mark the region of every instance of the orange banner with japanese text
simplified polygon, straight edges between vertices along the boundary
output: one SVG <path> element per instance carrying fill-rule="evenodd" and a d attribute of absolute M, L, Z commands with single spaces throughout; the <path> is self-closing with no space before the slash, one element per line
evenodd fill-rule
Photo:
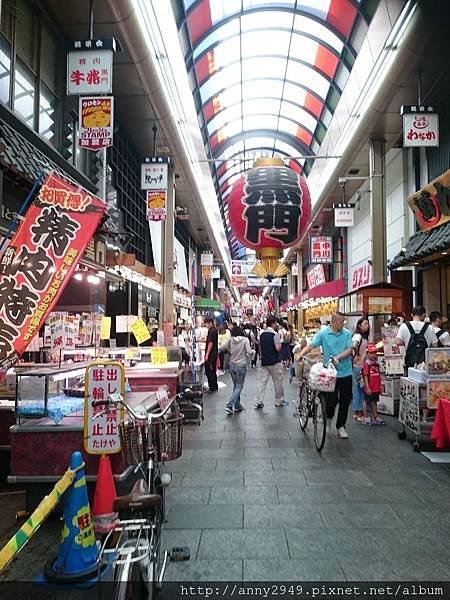
<path fill-rule="evenodd" d="M 0 369 L 4 371 L 16 362 L 40 328 L 56 303 L 97 227 L 106 208 L 105 204 L 97 197 L 89 194 L 84 189 L 68 183 L 55 174 L 47 176 L 37 196 L 0 260 Z"/>

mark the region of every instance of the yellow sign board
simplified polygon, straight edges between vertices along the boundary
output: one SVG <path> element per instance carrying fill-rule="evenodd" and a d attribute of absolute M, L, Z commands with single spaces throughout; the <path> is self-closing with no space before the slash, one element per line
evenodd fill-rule
<path fill-rule="evenodd" d="M 151 363 L 154 364 L 166 364 L 168 361 L 167 348 L 165 347 L 152 347 L 151 350 Z"/>
<path fill-rule="evenodd" d="M 110 338 L 111 326 L 111 317 L 109 317 L 103 316 L 101 320 L 100 331 L 100 338 L 101 340 L 105 340 Z"/>
<path fill-rule="evenodd" d="M 146 341 L 150 338 L 150 334 L 146 325 L 142 319 L 137 319 L 131 326 L 131 330 L 135 337 L 138 344 L 141 344 Z"/>

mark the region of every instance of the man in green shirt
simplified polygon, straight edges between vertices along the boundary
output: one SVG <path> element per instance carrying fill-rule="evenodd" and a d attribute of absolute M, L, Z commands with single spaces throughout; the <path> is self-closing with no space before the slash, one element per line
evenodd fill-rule
<path fill-rule="evenodd" d="M 338 435 L 341 439 L 349 439 L 345 427 L 349 407 L 352 397 L 352 333 L 344 327 L 345 317 L 341 312 L 337 312 L 331 316 L 331 324 L 318 331 L 310 343 L 305 346 L 297 356 L 295 360 L 299 360 L 315 348 L 322 346 L 323 361 L 326 366 L 332 358 L 337 371 L 337 380 L 335 392 L 326 394 L 327 412 L 328 420 L 333 418 L 337 404 L 339 404 L 336 426 Z"/>

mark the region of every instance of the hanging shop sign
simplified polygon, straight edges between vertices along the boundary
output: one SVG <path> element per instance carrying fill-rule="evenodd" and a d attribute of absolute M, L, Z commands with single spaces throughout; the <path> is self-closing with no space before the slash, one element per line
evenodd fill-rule
<path fill-rule="evenodd" d="M 439 115 L 434 112 L 433 106 L 413 105 L 402 105 L 400 112 L 403 118 L 403 147 L 439 146 Z"/>
<path fill-rule="evenodd" d="M 318 286 L 326 283 L 326 280 L 324 268 L 322 264 L 317 264 L 308 270 L 306 276 L 307 276 L 308 290 Z"/>
<path fill-rule="evenodd" d="M 422 230 L 429 230 L 439 226 L 450 220 L 450 169 L 443 174 L 426 185 L 420 190 L 412 195 L 408 199 L 408 203 L 415 215 L 416 219 Z"/>
<path fill-rule="evenodd" d="M 119 423 L 123 420 L 124 414 L 123 407 L 110 406 L 105 412 L 106 405 L 101 403 L 118 394 L 124 397 L 125 393 L 125 373 L 123 365 L 114 361 L 108 361 L 103 363 L 92 363 L 86 367 L 85 387 L 84 432 L 84 448 L 88 454 L 112 454 L 120 452 L 121 448 L 119 429 Z"/>
<path fill-rule="evenodd" d="M 333 264 L 333 240 L 332 236 L 309 236 L 310 248 L 310 263 L 315 264 L 319 263 L 326 264 Z"/>
<path fill-rule="evenodd" d="M 247 275 L 251 275 L 252 271 L 256 264 L 256 262 L 252 262 L 245 260 L 232 260 L 232 268 L 231 266 L 232 275 L 240 276 Z"/>
<path fill-rule="evenodd" d="M 167 217 L 167 194 L 166 190 L 146 190 L 146 213 L 148 221 L 165 221 Z"/>
<path fill-rule="evenodd" d="M 218 282 L 218 289 L 225 289 L 226 287 L 226 281 L 223 279 L 219 279 Z"/>
<path fill-rule="evenodd" d="M 113 55 L 116 48 L 116 44 L 113 38 L 107 39 L 96 39 L 71 42 L 68 47 L 67 62 L 67 94 L 72 95 L 95 94 L 107 94 L 112 93 Z"/>
<path fill-rule="evenodd" d="M 168 186 L 168 164 L 169 160 L 168 157 L 159 156 L 157 157 L 146 158 L 144 163 L 141 164 L 141 190 L 167 190 Z"/>
<path fill-rule="evenodd" d="M 335 222 L 335 227 L 354 227 L 354 205 L 352 204 L 343 203 L 333 205 Z"/>
<path fill-rule="evenodd" d="M 370 284 L 372 283 L 372 266 L 368 262 L 364 264 L 353 269 L 353 270 L 349 279 L 349 284 L 350 288 L 349 291 L 355 290 Z"/>
<path fill-rule="evenodd" d="M 99 199 L 52 174 L 46 178 L 36 199 L 28 210 L 25 218 L 2 256 L 0 263 L 0 369 L 5 369 L 15 363 L 33 337 L 39 330 L 58 299 L 95 231 L 106 208 L 105 204 Z"/>
<path fill-rule="evenodd" d="M 220 268 L 218 267 L 212 267 L 212 279 L 220 279 Z"/>
<path fill-rule="evenodd" d="M 205 280 L 213 278 L 212 277 L 212 267 L 210 266 L 203 266 L 201 267 L 202 271 L 202 279 L 206 279 Z"/>
<path fill-rule="evenodd" d="M 100 338 L 101 340 L 105 340 L 110 339 L 111 327 L 111 321 L 112 321 L 111 317 L 103 316 L 101 321 L 100 330 Z"/>
<path fill-rule="evenodd" d="M 213 254 L 208 252 L 209 253 L 201 253 L 201 260 L 200 262 L 201 266 L 212 266 L 213 264 L 214 257 Z"/>
<path fill-rule="evenodd" d="M 95 151 L 104 148 L 112 146 L 113 142 L 113 114 L 114 98 L 111 96 L 107 97 L 80 97 L 79 102 L 79 130 L 78 143 L 79 147 Z"/>
<path fill-rule="evenodd" d="M 295 263 L 291 265 L 291 275 L 294 276 L 298 276 L 298 265 L 299 264 Z"/>
<path fill-rule="evenodd" d="M 56 351 L 64 349 L 64 331 L 63 314 L 53 314 L 48 320 L 48 325 L 50 328 L 50 347 L 51 351 Z"/>

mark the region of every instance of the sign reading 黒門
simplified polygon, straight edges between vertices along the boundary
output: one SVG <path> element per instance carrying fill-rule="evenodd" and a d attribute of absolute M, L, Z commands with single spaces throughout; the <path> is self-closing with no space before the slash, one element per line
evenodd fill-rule
<path fill-rule="evenodd" d="M 19 228 L 0 259 L 0 368 L 3 372 L 19 358 L 42 325 L 58 299 L 96 229 L 106 207 L 100 199 L 52 174 L 46 178 L 36 199 L 29 209 Z"/>

